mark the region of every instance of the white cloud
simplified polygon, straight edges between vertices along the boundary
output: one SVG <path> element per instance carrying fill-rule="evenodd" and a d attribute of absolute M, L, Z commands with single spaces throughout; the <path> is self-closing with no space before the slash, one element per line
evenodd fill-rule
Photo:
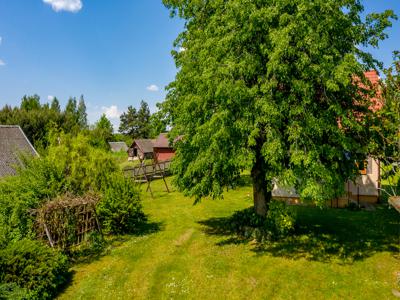
<path fill-rule="evenodd" d="M 148 91 L 155 92 L 159 91 L 159 87 L 157 85 L 153 84 L 151 85 L 146 88 Z"/>
<path fill-rule="evenodd" d="M 2 43 L 2 37 L 0 35 L 0 46 Z"/>
<path fill-rule="evenodd" d="M 54 100 L 55 97 L 51 95 L 48 95 L 47 97 L 48 101 L 50 101 Z"/>
<path fill-rule="evenodd" d="M 179 47 L 178 52 L 180 53 L 186 51 L 186 48 L 182 47 Z"/>
<path fill-rule="evenodd" d="M 4 61 L 0 59 L 0 66 L 5 66 L 6 65 Z"/>
<path fill-rule="evenodd" d="M 44 3 L 51 5 L 53 10 L 57 12 L 61 11 L 76 12 L 77 12 L 82 9 L 83 5 L 81 0 L 43 0 Z"/>
<path fill-rule="evenodd" d="M 106 115 L 107 118 L 112 119 L 116 119 L 120 117 L 121 113 L 116 105 L 111 105 L 113 106 L 107 107 L 103 106 L 102 108 L 102 112 Z"/>

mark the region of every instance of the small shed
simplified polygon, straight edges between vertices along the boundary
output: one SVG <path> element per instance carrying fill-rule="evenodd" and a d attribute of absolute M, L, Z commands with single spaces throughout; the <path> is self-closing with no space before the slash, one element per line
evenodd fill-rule
<path fill-rule="evenodd" d="M 109 145 L 112 152 L 119 152 L 124 151 L 124 152 L 128 151 L 128 147 L 125 142 L 109 142 Z"/>
<path fill-rule="evenodd" d="M 134 140 L 131 146 L 128 151 L 129 159 L 134 160 L 141 159 L 139 160 L 148 159 L 153 159 L 154 155 L 153 154 L 153 143 L 154 141 L 150 139 L 138 139 Z"/>
<path fill-rule="evenodd" d="M 168 139 L 167 133 L 161 133 L 157 138 L 154 143 L 154 152 L 155 158 L 159 161 L 167 161 L 172 159 L 175 155 L 175 151 L 173 147 L 170 143 Z"/>
<path fill-rule="evenodd" d="M 20 154 L 26 154 L 34 156 L 38 156 L 38 154 L 24 133 L 20 126 L 16 125 L 0 125 L 0 177 L 2 177 L 16 174 L 15 166 L 21 165 Z"/>

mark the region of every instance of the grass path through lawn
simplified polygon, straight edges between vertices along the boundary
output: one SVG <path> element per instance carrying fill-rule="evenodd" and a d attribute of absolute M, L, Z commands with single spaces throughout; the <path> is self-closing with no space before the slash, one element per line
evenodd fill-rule
<path fill-rule="evenodd" d="M 396 271 L 400 271 L 399 261 L 395 254 L 396 246 L 395 238 L 399 217 L 391 212 L 384 212 L 384 217 L 380 216 L 380 212 L 350 212 L 342 210 L 319 210 L 312 208 L 299 208 L 298 217 L 304 224 L 314 222 L 313 233 L 308 234 L 306 230 L 293 241 L 259 249 L 252 242 L 244 243 L 221 231 L 217 227 L 219 218 L 227 217 L 235 211 L 251 205 L 251 187 L 245 187 L 227 193 L 224 200 L 207 200 L 193 207 L 192 201 L 175 192 L 167 194 L 161 182 L 155 182 L 151 184 L 156 195 L 152 200 L 148 193 L 143 193 L 145 211 L 149 216 L 153 231 L 141 236 L 126 236 L 115 242 L 106 255 L 89 263 L 83 263 L 74 267 L 72 282 L 58 299 L 248 299 L 392 299 L 392 289 L 397 287 Z M 359 230 L 370 225 L 367 220 L 374 222 L 377 232 L 373 231 L 358 236 L 348 230 Z M 339 226 L 344 226 L 337 235 L 337 244 L 330 242 Z M 375 234 L 382 235 L 376 244 L 358 244 L 374 242 Z M 350 261 L 345 259 L 346 255 L 354 259 Z"/>

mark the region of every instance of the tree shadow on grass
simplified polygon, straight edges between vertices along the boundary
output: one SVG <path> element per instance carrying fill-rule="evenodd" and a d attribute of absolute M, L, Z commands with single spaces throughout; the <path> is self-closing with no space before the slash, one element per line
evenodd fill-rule
<path fill-rule="evenodd" d="M 77 263 L 88 264 L 98 260 L 102 257 L 108 255 L 113 249 L 117 248 L 134 237 L 140 237 L 150 235 L 158 232 L 163 230 L 164 226 L 164 222 L 144 222 L 136 226 L 135 230 L 129 234 L 123 235 L 110 235 L 104 236 L 104 240 L 102 245 L 92 245 L 92 247 L 87 248 L 82 251 L 74 253 L 71 257 L 73 263 Z"/>
<path fill-rule="evenodd" d="M 400 258 L 400 217 L 394 210 L 390 210 L 386 207 L 379 207 L 376 211 L 370 212 L 365 211 L 353 212 L 341 209 L 320 209 L 312 207 L 294 207 L 297 214 L 297 225 L 296 232 L 291 236 L 278 241 L 268 241 L 256 243 L 252 250 L 258 255 L 269 255 L 294 259 L 304 258 L 308 260 L 326 262 L 334 261 L 343 264 L 348 264 L 358 260 L 363 260 L 379 252 L 390 252 L 395 257 Z M 230 217 L 214 218 L 198 222 L 203 226 L 203 231 L 207 234 L 228 237 L 216 244 L 221 245 L 247 243 L 251 241 L 237 235 L 230 228 Z"/>

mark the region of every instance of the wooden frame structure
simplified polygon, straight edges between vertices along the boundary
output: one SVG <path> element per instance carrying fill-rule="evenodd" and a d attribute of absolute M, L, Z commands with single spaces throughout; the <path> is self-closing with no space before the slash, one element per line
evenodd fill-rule
<path fill-rule="evenodd" d="M 125 173 L 126 171 L 135 183 L 147 183 L 146 193 L 150 191 L 152 197 L 154 197 L 153 192 L 151 186 L 151 181 L 158 179 L 162 179 L 166 188 L 167 193 L 171 193 L 167 183 L 165 179 L 166 172 L 168 172 L 171 161 L 158 161 L 157 157 L 153 153 L 152 163 L 147 165 L 144 159 L 139 159 L 139 165 L 137 166 L 125 169 Z"/>
<path fill-rule="evenodd" d="M 98 197 L 94 195 L 88 194 L 81 197 L 77 197 L 69 194 L 48 202 L 34 212 L 36 216 L 36 230 L 39 238 L 47 240 L 51 247 L 65 249 L 78 245 L 85 241 L 88 233 L 96 231 L 102 234 L 101 227 L 97 216 L 95 207 L 98 201 Z"/>

